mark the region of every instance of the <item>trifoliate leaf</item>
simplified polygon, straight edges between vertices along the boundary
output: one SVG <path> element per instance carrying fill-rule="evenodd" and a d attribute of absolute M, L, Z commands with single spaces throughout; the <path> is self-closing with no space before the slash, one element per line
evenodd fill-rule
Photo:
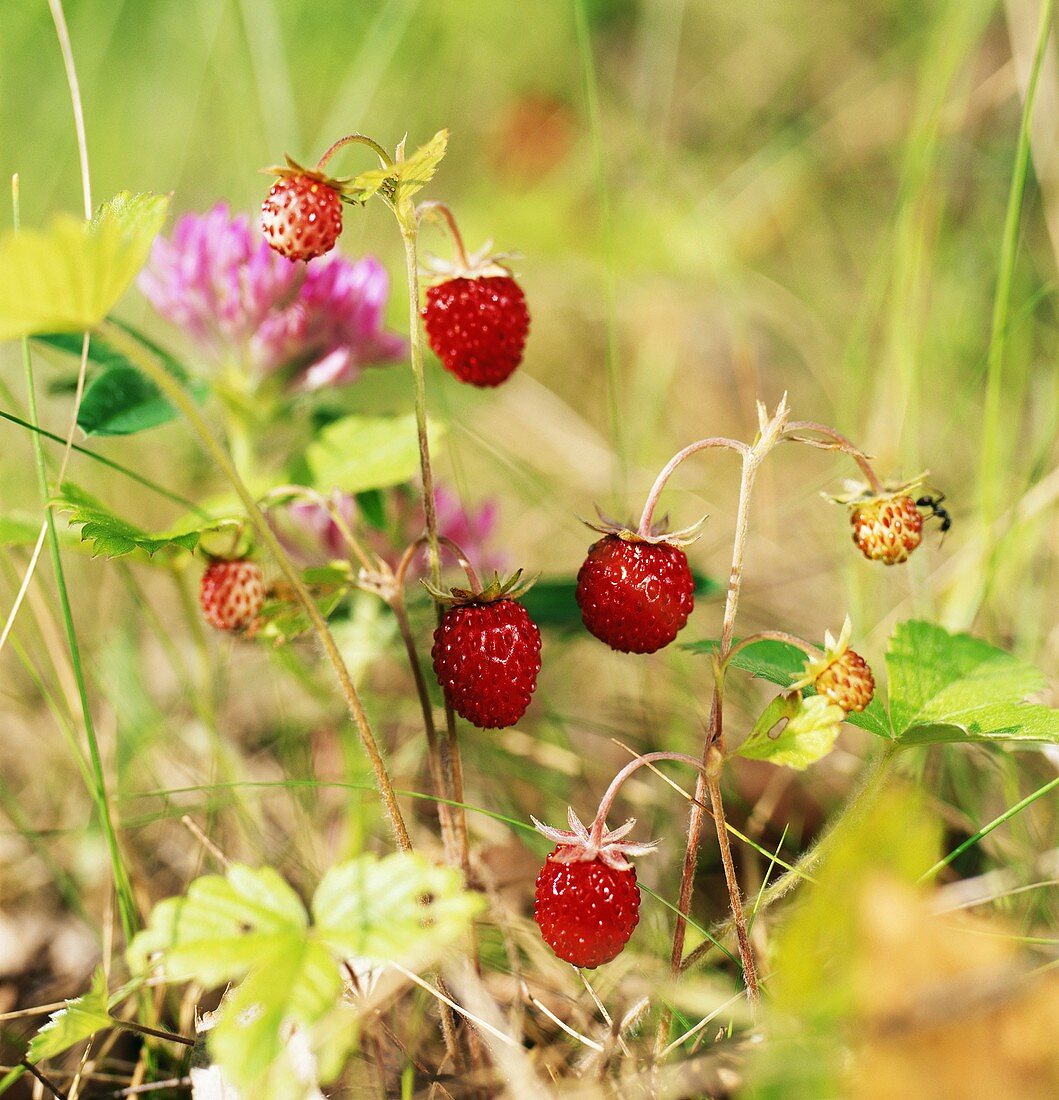
<path fill-rule="evenodd" d="M 889 719 L 886 734 L 902 745 L 968 741 L 1059 741 L 1059 710 L 1025 702 L 1026 698 L 1044 688 L 1044 676 L 1028 663 L 981 640 L 965 634 L 950 634 L 938 625 L 913 620 L 898 625 L 890 639 L 886 662 L 889 674 Z"/>
<path fill-rule="evenodd" d="M 307 449 L 306 458 L 315 487 L 327 494 L 335 489 L 355 493 L 394 486 L 411 480 L 419 471 L 419 453 L 416 421 L 413 415 L 374 418 L 354 415 L 342 418 L 326 426 Z M 429 434 L 432 449 L 443 435 L 443 427 L 432 423 Z"/>
<path fill-rule="evenodd" d="M 170 201 L 167 195 L 121 193 L 103 205 L 90 223 L 60 214 L 48 229 L 10 232 L 0 238 L 0 340 L 46 333 L 83 331 L 98 325 L 117 302 L 146 261 L 152 241 L 162 227 Z"/>
<path fill-rule="evenodd" d="M 833 747 L 845 715 L 842 709 L 823 696 L 801 697 L 799 693 L 777 696 L 767 708 L 737 752 L 745 758 L 763 760 L 776 765 L 802 770 L 829 753 Z M 776 724 L 785 719 L 786 723 L 777 736 L 771 738 L 768 733 Z"/>
<path fill-rule="evenodd" d="M 145 552 L 149 557 L 165 549 L 192 551 L 196 548 L 203 534 L 235 526 L 237 521 L 229 519 L 186 521 L 171 531 L 151 534 L 115 515 L 103 504 L 71 482 L 64 482 L 60 494 L 53 503 L 59 510 L 68 514 L 70 525 L 81 527 L 81 541 L 92 543 L 92 556 L 119 557 L 138 551 Z"/>
<path fill-rule="evenodd" d="M 341 963 L 355 955 L 416 968 L 430 965 L 463 934 L 482 905 L 480 897 L 464 892 L 458 872 L 435 867 L 421 857 L 400 853 L 381 860 L 369 854 L 335 867 L 322 880 L 312 902 L 313 922 L 300 899 L 275 871 L 233 864 L 224 876 L 210 875 L 193 881 L 184 897 L 167 899 L 154 908 L 148 927 L 135 938 L 127 954 L 134 974 L 158 966 L 169 981 L 195 981 L 207 987 L 239 982 L 222 1003 L 207 1044 L 225 1079 L 244 1095 L 266 1100 L 290 1100 L 290 1068 L 284 1060 L 285 1045 L 294 1027 L 310 1037 L 313 1055 L 319 1059 L 323 1083 L 338 1072 L 341 1060 L 335 1056 L 336 1033 L 352 1038 L 351 1027 L 327 1027 L 336 1014 L 347 1015 L 340 996 L 343 982 Z"/>
<path fill-rule="evenodd" d="M 51 1058 L 90 1037 L 99 1031 L 114 1026 L 114 1021 L 109 1013 L 107 981 L 103 969 L 99 968 L 94 974 L 90 990 L 79 998 L 67 1001 L 65 1007 L 53 1013 L 30 1042 L 26 1058 L 35 1063 Z"/>

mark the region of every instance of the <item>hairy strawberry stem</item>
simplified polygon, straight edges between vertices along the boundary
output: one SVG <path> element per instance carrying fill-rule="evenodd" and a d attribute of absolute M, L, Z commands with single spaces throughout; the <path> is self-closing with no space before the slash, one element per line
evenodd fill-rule
<path fill-rule="evenodd" d="M 822 657 L 822 651 L 817 647 L 789 633 L 778 631 L 761 631 L 747 636 L 741 639 L 731 647 L 726 657 L 720 666 L 722 675 L 732 660 L 739 652 L 753 644 L 763 641 L 774 641 L 783 643 L 802 650 L 811 659 Z"/>
<path fill-rule="evenodd" d="M 446 227 L 456 250 L 457 258 L 464 269 L 470 268 L 470 261 L 463 238 L 451 208 L 445 203 L 435 200 L 429 200 L 420 204 L 416 209 L 416 221 L 421 224 L 424 217 L 439 219 Z"/>
<path fill-rule="evenodd" d="M 638 756 L 627 764 L 615 775 L 600 802 L 596 816 L 589 830 L 592 841 L 597 846 L 601 844 L 606 825 L 606 818 L 619 791 L 624 782 L 641 767 L 663 760 L 667 760 L 685 763 L 701 772 L 703 767 L 700 761 L 686 754 L 660 751 Z"/>
<path fill-rule="evenodd" d="M 750 449 L 745 443 L 722 437 L 715 437 L 697 441 L 687 446 L 672 457 L 659 474 L 650 491 L 640 519 L 637 533 L 642 537 L 648 537 L 651 533 L 654 512 L 660 497 L 669 479 L 680 464 L 693 455 L 707 449 L 716 448 L 727 448 L 735 451 L 745 458 Z"/>
<path fill-rule="evenodd" d="M 203 447 L 215 461 L 238 495 L 258 536 L 273 557 L 303 608 L 339 681 L 346 703 L 374 772 L 376 783 L 399 849 L 411 852 L 412 844 L 390 777 L 357 689 L 326 622 L 311 594 L 256 501 L 239 475 L 228 453 L 215 437 L 195 403 L 180 383 L 162 367 L 153 354 L 117 326 L 105 321 L 99 327 L 100 335 L 130 359 L 184 415 L 197 435 Z"/>
<path fill-rule="evenodd" d="M 685 856 L 677 906 L 679 915 L 675 924 L 671 962 L 673 975 L 680 973 L 686 934 L 686 918 L 690 910 L 705 808 L 705 796 L 709 796 L 729 897 L 749 1005 L 756 1010 L 760 999 L 755 962 L 744 915 L 742 895 L 732 859 L 719 779 L 725 753 L 723 726 L 723 668 L 732 651 L 749 526 L 750 501 L 759 465 L 780 439 L 789 417 L 785 395 L 774 415 L 769 419 L 763 407 L 759 405 L 760 433 L 754 446 L 736 442 L 734 448 L 742 455 L 742 469 L 730 574 L 719 649 L 714 660 L 714 690 L 703 749 L 702 766 L 690 812 Z M 665 1045 L 664 1038 L 669 1025 L 668 1014 L 664 1014 L 659 1030 L 659 1050 Z M 669 473 L 687 455 L 681 451 L 667 466 Z M 707 444 L 730 447 L 734 441 L 702 441 L 701 450 Z M 651 515 L 644 509 L 649 524 Z"/>
<path fill-rule="evenodd" d="M 353 143 L 364 145 L 375 152 L 384 168 L 388 168 L 393 164 L 393 160 L 383 146 L 368 136 L 358 133 L 353 133 L 337 140 L 326 150 L 317 163 L 316 171 L 322 172 L 332 157 L 341 149 Z"/>
<path fill-rule="evenodd" d="M 877 476 L 866 455 L 845 436 L 827 425 L 810 421 L 794 421 L 788 423 L 783 435 L 784 441 L 799 442 L 807 445 L 830 450 L 837 450 L 853 458 L 867 480 L 873 492 L 880 495 L 886 492 L 885 487 Z M 824 443 L 798 436 L 794 433 L 807 431 L 821 434 L 830 439 L 832 443 Z"/>

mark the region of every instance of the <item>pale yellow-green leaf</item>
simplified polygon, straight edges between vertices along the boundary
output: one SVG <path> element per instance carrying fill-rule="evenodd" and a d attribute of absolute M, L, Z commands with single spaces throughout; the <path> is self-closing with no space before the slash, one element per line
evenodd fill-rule
<path fill-rule="evenodd" d="M 823 696 L 800 698 L 795 694 L 778 696 L 768 707 L 738 751 L 743 757 L 767 761 L 772 764 L 802 770 L 829 753 L 833 747 L 845 715 L 842 709 Z M 776 737 L 770 737 L 768 731 L 784 718 L 787 722 Z"/>
<path fill-rule="evenodd" d="M 75 332 L 90 329 L 102 321 L 131 283 L 146 261 L 151 243 L 163 225 L 170 200 L 166 195 L 121 193 L 102 206 L 92 221 L 85 222 L 67 214 L 57 216 L 48 229 L 10 232 L 0 238 L 0 341 L 42 333 Z"/>
<path fill-rule="evenodd" d="M 419 856 L 399 852 L 381 860 L 366 855 L 332 868 L 321 882 L 312 901 L 316 933 L 338 956 L 364 958 L 379 962 L 396 961 L 413 969 L 432 963 L 467 930 L 473 917 L 483 909 L 482 898 L 463 889 L 461 877 L 456 871 L 431 864 Z"/>
<path fill-rule="evenodd" d="M 28 1059 L 35 1063 L 51 1058 L 90 1037 L 98 1031 L 113 1026 L 114 1022 L 108 1011 L 108 991 L 105 973 L 100 967 L 94 974 L 90 990 L 81 997 L 67 1001 L 65 1007 L 53 1013 L 30 1042 L 27 1054 Z"/>

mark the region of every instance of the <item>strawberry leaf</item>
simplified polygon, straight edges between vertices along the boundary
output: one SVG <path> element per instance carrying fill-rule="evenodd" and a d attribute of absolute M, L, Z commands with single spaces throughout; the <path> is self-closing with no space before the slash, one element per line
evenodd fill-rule
<path fill-rule="evenodd" d="M 99 1031 L 116 1025 L 109 1012 L 108 991 L 105 973 L 101 966 L 94 974 L 90 990 L 80 997 L 66 1002 L 65 1006 L 52 1014 L 31 1041 L 27 1053 L 27 1058 L 36 1063 L 53 1057 L 89 1038 Z"/>
<path fill-rule="evenodd" d="M 338 489 L 352 494 L 394 486 L 411 480 L 419 470 L 419 453 L 415 417 L 410 415 L 394 417 L 367 417 L 355 415 L 342 418 L 327 425 L 307 448 L 306 459 L 314 486 L 324 492 Z M 430 426 L 430 442 L 433 450 L 443 435 L 443 426 L 435 423 Z"/>
<path fill-rule="evenodd" d="M 81 541 L 92 543 L 92 556 L 119 557 L 138 551 L 145 552 L 149 558 L 163 550 L 175 550 L 194 551 L 204 534 L 236 526 L 239 521 L 229 518 L 204 521 L 187 522 L 167 532 L 152 534 L 115 515 L 103 504 L 71 482 L 63 482 L 60 495 L 52 502 L 57 509 L 68 514 L 70 525 L 81 527 Z"/>
<path fill-rule="evenodd" d="M 238 983 L 223 1001 L 207 1044 L 225 1079 L 242 1094 L 264 1100 L 291 1100 L 291 1079 L 285 1054 L 290 1027 L 307 1036 L 325 1082 L 339 1073 L 341 1057 L 355 1037 L 342 998 L 342 963 L 353 957 L 420 968 L 430 965 L 464 933 L 483 904 L 479 896 L 464 892 L 459 872 L 434 866 L 421 857 L 400 853 L 381 859 L 368 854 L 332 868 L 317 887 L 310 913 L 292 889 L 273 869 L 232 864 L 224 877 L 210 874 L 191 883 L 185 896 L 167 899 L 155 907 L 147 927 L 131 943 L 127 956 L 134 974 L 158 968 L 170 982 L 194 981 L 210 988 L 226 983 Z"/>
<path fill-rule="evenodd" d="M 127 358 L 99 336 L 94 336 L 89 343 L 89 361 L 101 368 L 88 381 L 78 413 L 77 424 L 88 436 L 117 436 L 134 434 L 166 423 L 178 417 L 177 411 L 146 376 Z M 197 401 L 204 401 L 208 391 L 203 381 L 191 379 L 185 367 L 168 352 L 128 325 L 119 325 L 155 355 L 169 373 L 187 386 Z M 83 338 L 75 334 L 49 333 L 35 338 L 38 342 L 80 358 Z"/>
<path fill-rule="evenodd" d="M 1045 678 L 1036 668 L 1017 657 L 967 634 L 951 634 L 933 623 L 912 621 L 899 624 L 891 637 L 886 660 L 889 674 L 889 735 L 901 745 L 911 745 L 950 742 L 1031 741 L 1059 742 L 1059 711 L 1025 700 L 1045 687 Z"/>
<path fill-rule="evenodd" d="M 152 242 L 166 218 L 169 196 L 122 192 L 100 208 L 93 220 L 85 222 L 68 215 L 59 215 L 48 229 L 10 232 L 0 238 L 0 340 L 53 332 L 78 332 L 92 328 L 103 320 L 134 279 L 146 260 Z"/>

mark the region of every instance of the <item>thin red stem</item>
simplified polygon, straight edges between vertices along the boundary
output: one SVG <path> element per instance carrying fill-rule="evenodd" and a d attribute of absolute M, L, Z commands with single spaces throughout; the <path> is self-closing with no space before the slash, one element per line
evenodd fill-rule
<path fill-rule="evenodd" d="M 817 422 L 807 421 L 789 422 L 784 433 L 784 438 L 790 441 L 808 443 L 816 446 L 813 441 L 801 439 L 788 433 L 803 431 L 811 431 L 824 435 L 833 440 L 838 446 L 834 448 L 854 459 L 876 494 L 885 494 L 885 488 L 872 467 L 866 455 L 845 436 L 829 426 Z"/>
<path fill-rule="evenodd" d="M 424 216 L 437 215 L 446 227 L 456 250 L 458 260 L 464 269 L 470 268 L 470 262 L 463 238 L 451 208 L 445 203 L 435 200 L 429 200 L 420 204 L 416 209 L 416 219 L 421 222 Z"/>
<path fill-rule="evenodd" d="M 597 813 L 590 830 L 592 841 L 597 845 L 601 843 L 607 816 L 622 785 L 631 775 L 641 767 L 662 760 L 667 760 L 684 763 L 702 772 L 704 767 L 699 760 L 686 754 L 660 751 L 638 756 L 627 764 L 615 775 L 600 802 Z"/>
<path fill-rule="evenodd" d="M 650 535 L 653 516 L 658 500 L 670 477 L 682 462 L 700 451 L 712 448 L 727 448 L 735 451 L 745 458 L 751 452 L 746 443 L 722 437 L 713 437 L 692 443 L 673 456 L 658 475 L 646 501 L 639 523 L 638 532 L 640 536 Z"/>
<path fill-rule="evenodd" d="M 388 168 L 393 165 L 393 160 L 383 146 L 368 136 L 358 133 L 353 133 L 337 140 L 326 150 L 317 163 L 316 170 L 322 172 L 328 162 L 340 149 L 351 144 L 361 144 L 371 149 L 379 158 L 383 167 Z"/>

